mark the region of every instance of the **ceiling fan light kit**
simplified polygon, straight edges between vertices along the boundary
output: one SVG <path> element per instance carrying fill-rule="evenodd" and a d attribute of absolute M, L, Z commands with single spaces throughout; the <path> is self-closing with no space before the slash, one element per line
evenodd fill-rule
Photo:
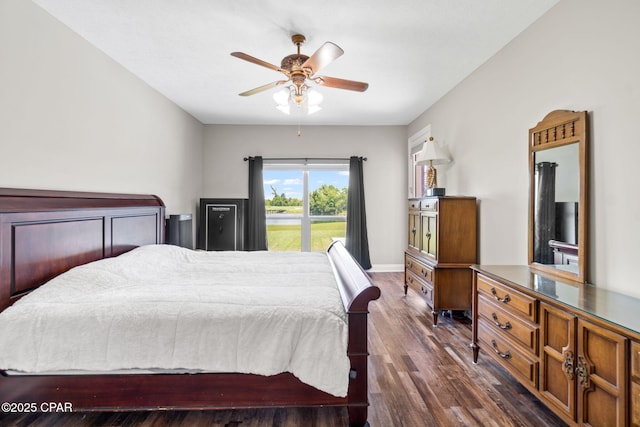
<path fill-rule="evenodd" d="M 323 96 L 319 91 L 309 86 L 300 96 L 295 94 L 295 89 L 293 85 L 274 92 L 273 98 L 276 103 L 276 108 L 286 114 L 290 114 L 292 107 L 303 113 L 310 115 L 322 109 L 319 104 L 323 101 Z"/>
<path fill-rule="evenodd" d="M 305 42 L 305 37 L 300 34 L 294 34 L 291 39 L 297 49 L 297 53 L 289 55 L 283 58 L 279 67 L 241 52 L 232 52 L 231 55 L 240 59 L 283 73 L 288 79 L 277 81 L 240 93 L 239 96 L 250 96 L 290 82 L 292 83 L 273 95 L 279 110 L 289 114 L 291 105 L 305 110 L 307 114 L 311 114 L 321 109 L 319 105 L 323 98 L 321 93 L 310 86 L 307 82 L 311 82 L 317 85 L 355 91 L 364 92 L 368 87 L 367 83 L 324 76 L 315 76 L 316 73 L 342 55 L 344 51 L 338 46 L 331 42 L 326 42 L 310 57 L 300 53 L 300 46 Z"/>

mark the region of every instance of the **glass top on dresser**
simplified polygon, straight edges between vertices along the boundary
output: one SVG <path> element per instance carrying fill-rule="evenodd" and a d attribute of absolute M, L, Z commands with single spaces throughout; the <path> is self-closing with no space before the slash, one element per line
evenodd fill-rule
<path fill-rule="evenodd" d="M 606 321 L 640 334 L 640 299 L 608 290 L 602 289 L 590 284 L 573 283 L 556 279 L 545 275 L 540 272 L 525 265 L 476 265 L 471 267 L 478 272 L 502 281 L 506 281 L 513 285 L 515 290 L 521 288 L 527 291 L 531 291 L 568 306 L 600 318 Z"/>

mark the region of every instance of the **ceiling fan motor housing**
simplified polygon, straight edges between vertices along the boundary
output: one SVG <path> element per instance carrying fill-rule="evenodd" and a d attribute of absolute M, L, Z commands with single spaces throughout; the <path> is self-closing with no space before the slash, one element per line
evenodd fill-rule
<path fill-rule="evenodd" d="M 294 34 L 291 38 L 292 42 L 297 46 L 297 53 L 289 55 L 283 58 L 281 62 L 281 68 L 289 72 L 289 76 L 293 83 L 298 87 L 304 84 L 304 80 L 312 73 L 310 69 L 305 70 L 302 66 L 310 57 L 300 53 L 300 47 L 306 40 L 305 36 L 298 34 Z"/>
<path fill-rule="evenodd" d="M 293 54 L 287 56 L 282 59 L 281 64 L 281 68 L 291 72 L 298 70 L 302 71 L 302 65 L 309 57 L 305 55 L 299 54 Z"/>
<path fill-rule="evenodd" d="M 303 97 L 302 90 L 306 87 L 305 82 L 309 76 L 310 70 L 305 70 L 302 66 L 309 57 L 302 54 L 298 53 L 289 55 L 283 58 L 281 62 L 281 68 L 289 72 L 289 77 L 295 88 L 294 96 L 301 98 Z"/>

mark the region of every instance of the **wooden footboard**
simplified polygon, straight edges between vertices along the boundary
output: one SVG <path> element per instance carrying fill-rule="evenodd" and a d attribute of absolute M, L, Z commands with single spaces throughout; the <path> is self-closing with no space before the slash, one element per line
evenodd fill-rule
<path fill-rule="evenodd" d="M 348 397 L 349 418 L 352 425 L 364 425 L 367 419 L 368 403 L 368 348 L 367 344 L 368 330 L 368 302 L 380 298 L 380 289 L 372 285 L 368 277 L 342 244 L 337 240 L 328 249 L 329 258 L 332 263 L 344 305 L 348 315 L 349 329 L 349 337 L 347 354 L 351 362 L 351 367 Z"/>
<path fill-rule="evenodd" d="M 336 397 L 301 382 L 290 373 L 266 376 L 231 373 L 213 374 L 86 375 L 79 376 L 45 375 L 0 376 L 0 402 L 34 402 L 38 405 L 47 402 L 67 402 L 76 411 L 117 411 L 171 409 L 211 409 L 330 406 L 347 406 L 351 425 L 366 425 L 368 400 L 367 363 L 367 325 L 368 303 L 380 297 L 380 290 L 371 284 L 369 278 L 339 242 L 329 248 L 328 253 L 348 316 L 349 328 L 348 356 L 351 362 L 350 382 L 347 397 Z M 159 198 L 152 196 L 0 189 L 0 310 L 53 277 L 74 266 L 122 253 L 140 245 L 164 242 L 164 206 Z"/>

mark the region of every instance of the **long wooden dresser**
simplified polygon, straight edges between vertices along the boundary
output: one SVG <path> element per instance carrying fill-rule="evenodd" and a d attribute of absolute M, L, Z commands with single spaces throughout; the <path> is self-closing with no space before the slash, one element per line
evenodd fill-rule
<path fill-rule="evenodd" d="M 477 363 L 479 350 L 493 358 L 570 425 L 611 426 L 640 426 L 640 300 L 635 298 L 598 288 L 592 285 L 555 279 L 527 266 L 480 266 L 471 266 L 473 273 L 473 336 L 471 346 Z"/>

